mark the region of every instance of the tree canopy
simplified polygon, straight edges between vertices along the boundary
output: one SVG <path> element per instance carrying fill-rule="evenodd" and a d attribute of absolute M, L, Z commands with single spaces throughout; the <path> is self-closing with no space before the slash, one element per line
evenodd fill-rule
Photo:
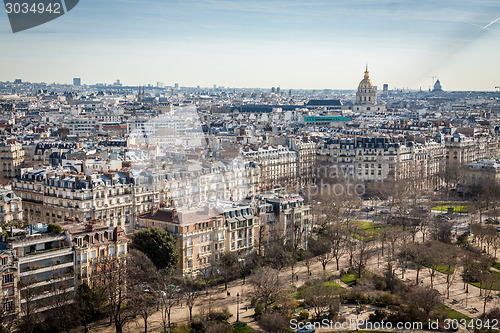
<path fill-rule="evenodd" d="M 156 267 L 158 269 L 175 269 L 179 259 L 179 254 L 176 245 L 176 240 L 164 230 L 159 228 L 147 228 L 139 231 L 133 234 L 132 238 L 131 247 L 136 249 L 146 254 Z"/>

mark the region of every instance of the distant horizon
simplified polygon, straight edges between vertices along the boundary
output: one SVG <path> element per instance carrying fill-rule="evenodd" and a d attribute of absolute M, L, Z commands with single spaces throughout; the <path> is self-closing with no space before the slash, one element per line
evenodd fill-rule
<path fill-rule="evenodd" d="M 500 52 L 500 2 L 496 0 L 431 1 L 387 0 L 313 0 L 307 3 L 297 0 L 186 0 L 146 0 L 142 1 L 116 0 L 86 0 L 79 3 L 73 10 L 53 21 L 32 29 L 13 34 L 5 11 L 0 11 L 0 36 L 2 69 L 0 77 L 13 79 L 18 76 L 29 81 L 69 82 L 73 77 L 82 77 L 84 82 L 112 82 L 118 78 L 125 84 L 137 83 L 176 82 L 182 86 L 197 85 L 210 87 L 214 84 L 231 87 L 311 87 L 306 89 L 338 89 L 343 86 L 356 89 L 367 63 L 373 83 L 380 87 L 386 82 L 391 86 L 428 90 L 434 77 L 440 78 L 446 91 L 494 91 L 494 87 L 500 85 L 500 67 L 498 63 Z"/>
<path fill-rule="evenodd" d="M 238 87 L 230 86 L 218 85 L 214 88 L 213 86 L 189 85 L 179 85 L 178 88 L 201 89 L 209 89 L 207 90 L 223 89 L 272 90 L 272 88 L 280 88 L 282 94 L 287 94 L 290 89 L 293 91 L 316 91 L 327 90 L 343 92 L 356 92 L 358 88 L 295 88 L 275 86 L 267 87 L 256 87 L 242 86 Z M 76 86 L 71 83 L 61 82 L 31 81 L 26 81 L 20 77 L 16 79 L 21 79 L 23 84 L 37 84 L 56 85 L 78 87 L 86 87 L 84 86 L 94 87 L 103 85 L 102 87 L 119 89 L 122 88 L 135 88 L 144 87 L 147 89 L 168 89 L 175 88 L 175 84 L 167 84 L 163 87 L 158 87 L 155 85 L 148 86 L 148 83 L 144 84 L 132 84 L 130 85 L 121 83 L 121 86 L 113 86 L 115 82 L 109 83 L 105 82 L 87 83 L 82 82 L 81 86 Z M 434 91 L 428 89 L 410 88 L 407 87 L 403 88 L 396 87 L 392 88 L 389 84 L 389 91 L 427 92 L 428 93 Z M 442 93 L 465 92 L 470 92 L 499 93 L 498 89 L 496 90 L 452 90 L 443 89 Z M 14 80 L 0 81 L 0 83 L 6 84 L 7 83 L 14 84 Z M 381 86 L 377 86 L 377 94 L 381 96 L 382 92 Z"/>

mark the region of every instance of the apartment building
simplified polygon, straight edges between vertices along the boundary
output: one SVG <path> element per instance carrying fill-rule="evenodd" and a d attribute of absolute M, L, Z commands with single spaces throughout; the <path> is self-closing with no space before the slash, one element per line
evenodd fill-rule
<path fill-rule="evenodd" d="M 68 129 L 71 135 L 76 135 L 79 137 L 86 137 L 95 136 L 102 128 L 102 123 L 98 120 L 94 118 L 74 117 L 69 117 L 64 123 L 64 127 Z"/>
<path fill-rule="evenodd" d="M 444 169 L 445 144 L 429 140 L 421 142 L 409 141 L 403 138 L 373 137 L 339 137 L 325 140 L 319 152 L 322 161 L 326 162 L 338 171 L 334 176 L 343 177 L 349 177 L 354 180 L 363 181 L 383 181 L 389 179 L 408 179 L 414 177 L 422 179 L 436 175 Z"/>
<path fill-rule="evenodd" d="M 457 133 L 452 136 L 445 137 L 446 143 L 446 161 L 448 165 L 453 164 L 458 165 L 462 165 L 473 162 L 476 158 L 476 152 L 477 148 L 476 143 L 473 137 L 469 137 L 459 133 Z"/>
<path fill-rule="evenodd" d="M 465 165 L 465 172 L 461 173 L 462 178 L 461 181 L 462 185 L 469 186 L 478 186 L 487 184 L 491 184 L 491 185 L 500 183 L 500 160 L 495 159 L 493 160 L 481 160 L 476 162 L 470 163 Z"/>
<path fill-rule="evenodd" d="M 257 192 L 259 184 L 259 170 L 257 165 L 251 161 L 245 160 L 241 158 L 236 158 L 231 161 L 191 161 L 187 162 L 183 165 L 175 165 L 170 167 L 166 172 L 166 188 L 170 201 L 177 207 L 196 207 L 200 202 L 217 201 L 239 201 Z"/>
<path fill-rule="evenodd" d="M 485 159 L 494 159 L 500 157 L 500 142 L 498 136 L 492 136 L 486 133 L 480 133 L 473 135 L 467 136 L 461 133 L 455 133 L 455 134 L 445 137 L 446 153 L 446 160 L 448 165 L 456 164 L 457 165 L 462 165 Z"/>
<path fill-rule="evenodd" d="M 260 172 L 260 180 L 262 188 L 269 188 L 290 185 L 295 185 L 297 181 L 297 160 L 298 162 L 297 152 L 290 150 L 287 146 L 277 145 L 279 146 L 255 147 L 250 147 L 244 148 L 241 152 L 242 157 L 255 162 L 258 164 Z"/>
<path fill-rule="evenodd" d="M 297 249 L 308 249 L 309 236 L 312 229 L 312 214 L 310 205 L 306 204 L 301 196 L 296 194 L 285 194 L 281 195 L 264 196 L 260 197 L 273 206 L 272 210 L 275 215 L 275 223 L 268 224 L 269 231 L 268 240 L 274 233 L 280 233 L 286 243 Z"/>
<path fill-rule="evenodd" d="M 164 229 L 176 239 L 180 257 L 178 267 L 187 275 L 196 275 L 208 270 L 220 260 L 222 254 L 229 252 L 236 253 L 242 262 L 249 253 L 256 251 L 263 253 L 263 245 L 276 239 L 282 239 L 300 248 L 307 248 L 308 236 L 312 227 L 310 206 L 305 204 L 302 197 L 288 195 L 278 197 L 270 193 L 266 198 L 256 198 L 251 204 L 226 202 L 211 202 L 202 208 L 189 210 L 172 208 L 154 208 L 149 212 L 139 216 L 137 229 L 153 227 Z M 273 238 L 273 233 L 280 233 L 279 238 Z"/>
<path fill-rule="evenodd" d="M 19 310 L 18 277 L 18 269 L 17 264 L 15 261 L 15 250 L 4 248 L 0 250 L 1 268 L 1 274 L 0 285 L 2 292 L 2 303 L 3 315 L 8 316 L 15 315 Z"/>
<path fill-rule="evenodd" d="M 13 183 L 13 191 L 23 200 L 24 216 L 30 224 L 42 223 L 57 223 L 62 224 L 68 221 L 85 222 L 92 220 L 101 220 L 111 227 L 120 226 L 128 231 L 132 230 L 134 217 L 133 208 L 132 183 L 128 174 L 119 172 L 99 173 L 85 176 L 66 169 L 29 169 Z"/>
<path fill-rule="evenodd" d="M 9 297 L 8 302 L 14 301 L 14 305 L 3 305 L 23 315 L 28 311 L 41 312 L 66 302 L 70 302 L 74 295 L 74 253 L 70 241 L 69 233 L 65 232 L 58 234 L 47 232 L 47 226 L 39 224 L 31 227 L 26 231 L 16 234 L 11 231 L 11 237 L 5 239 L 0 245 L 11 253 L 10 254 L 2 253 L 2 261 L 12 262 L 8 271 L 3 278 L 5 287 L 12 289 L 8 291 Z M 11 285 L 4 282 L 19 282 Z"/>
<path fill-rule="evenodd" d="M 296 151 L 298 160 L 297 161 L 297 179 L 300 185 L 303 186 L 310 184 L 314 184 L 316 182 L 317 168 L 317 146 L 316 142 L 311 141 L 304 138 L 291 138 L 289 141 L 289 146 L 291 150 Z"/>
<path fill-rule="evenodd" d="M 208 268 L 228 249 L 227 230 L 223 215 L 208 206 L 204 210 L 178 211 L 174 208 L 160 208 L 154 207 L 150 212 L 140 215 L 138 221 L 138 228 L 146 228 L 153 227 L 160 228 L 165 230 L 176 239 L 178 251 L 180 255 L 178 267 L 185 275 L 195 275 Z"/>
<path fill-rule="evenodd" d="M 23 219 L 22 200 L 8 187 L 0 187 L 0 224 L 8 224 L 13 221 L 22 221 Z"/>
<path fill-rule="evenodd" d="M 71 234 L 75 260 L 75 282 L 76 286 L 85 283 L 90 286 L 99 282 L 101 272 L 108 263 L 119 261 L 125 257 L 128 252 L 128 240 L 123 229 L 119 227 L 110 227 L 92 223 L 92 221 L 83 226 L 70 226 L 69 229 Z"/>
<path fill-rule="evenodd" d="M 25 158 L 25 151 L 23 148 L 21 143 L 15 142 L 0 142 L 0 182 L 5 183 L 3 184 L 9 183 L 15 178 L 21 176 L 21 169 L 23 165 Z"/>

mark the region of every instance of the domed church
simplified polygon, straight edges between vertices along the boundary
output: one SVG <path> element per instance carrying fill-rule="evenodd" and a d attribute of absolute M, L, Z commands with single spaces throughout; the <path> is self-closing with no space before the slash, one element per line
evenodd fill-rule
<path fill-rule="evenodd" d="M 356 95 L 356 104 L 362 105 L 367 104 L 373 105 L 377 104 L 377 87 L 373 85 L 373 84 L 369 77 L 369 71 L 366 65 L 366 69 L 364 73 L 364 78 L 360 81 Z"/>
<path fill-rule="evenodd" d="M 377 88 L 369 78 L 369 72 L 367 66 L 364 73 L 364 78 L 360 81 L 356 95 L 356 100 L 354 105 L 348 108 L 354 111 L 364 112 L 369 111 L 386 111 L 385 104 L 380 103 L 379 105 L 377 102 Z"/>

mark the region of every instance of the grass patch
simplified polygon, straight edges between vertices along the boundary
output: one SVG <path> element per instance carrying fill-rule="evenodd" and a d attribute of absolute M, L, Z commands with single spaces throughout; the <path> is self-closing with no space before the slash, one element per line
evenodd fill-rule
<path fill-rule="evenodd" d="M 342 288 L 339 284 L 333 281 L 328 281 L 324 282 L 324 285 L 328 287 L 333 287 L 331 288 L 337 289 Z"/>
<path fill-rule="evenodd" d="M 469 209 L 469 206 L 463 205 L 451 205 L 444 204 L 436 206 L 435 206 L 430 209 L 444 212 L 448 212 L 448 207 L 453 207 L 454 209 L 454 213 L 468 213 Z"/>
<path fill-rule="evenodd" d="M 350 222 L 350 226 L 355 228 L 357 230 L 351 233 L 351 237 L 355 238 L 362 241 L 367 242 L 374 240 L 375 236 L 379 234 L 379 230 L 384 227 L 382 224 L 369 222 L 357 221 Z"/>
<path fill-rule="evenodd" d="M 345 283 L 346 285 L 351 286 L 357 283 L 356 275 L 351 273 L 346 273 L 343 277 L 342 275 L 341 281 Z"/>
<path fill-rule="evenodd" d="M 303 285 L 295 292 L 294 291 L 293 297 L 296 299 L 304 299 L 306 293 L 309 288 L 313 288 L 311 286 L 307 286 Z M 333 292 L 339 289 L 344 289 L 339 284 L 333 281 L 325 281 L 327 282 L 323 282 L 323 285 L 332 289 L 332 293 Z"/>
<path fill-rule="evenodd" d="M 495 262 L 495 263 L 492 264 L 492 267 L 498 270 L 500 270 L 500 263 Z"/>
<path fill-rule="evenodd" d="M 493 290 L 500 291 L 500 273 L 496 272 L 497 271 L 492 271 L 492 272 L 497 278 L 495 282 L 494 282 L 491 290 Z M 478 282 L 471 282 L 470 284 L 479 288 L 480 287 L 480 283 Z M 483 287 L 484 289 L 484 286 Z"/>
<path fill-rule="evenodd" d="M 436 271 L 441 272 L 439 273 L 447 274 L 448 266 L 442 265 L 440 265 L 436 267 Z M 450 274 L 453 274 L 454 272 L 455 267 L 453 265 L 450 270 Z"/>
<path fill-rule="evenodd" d="M 449 307 L 443 305 L 443 309 L 446 313 L 449 319 L 455 319 L 459 321 L 462 319 L 464 319 L 468 321 L 472 319 L 468 316 Z"/>
<path fill-rule="evenodd" d="M 232 324 L 233 328 L 232 332 L 235 333 L 253 333 L 257 332 L 255 330 L 244 323 L 240 322 L 236 322 Z"/>

